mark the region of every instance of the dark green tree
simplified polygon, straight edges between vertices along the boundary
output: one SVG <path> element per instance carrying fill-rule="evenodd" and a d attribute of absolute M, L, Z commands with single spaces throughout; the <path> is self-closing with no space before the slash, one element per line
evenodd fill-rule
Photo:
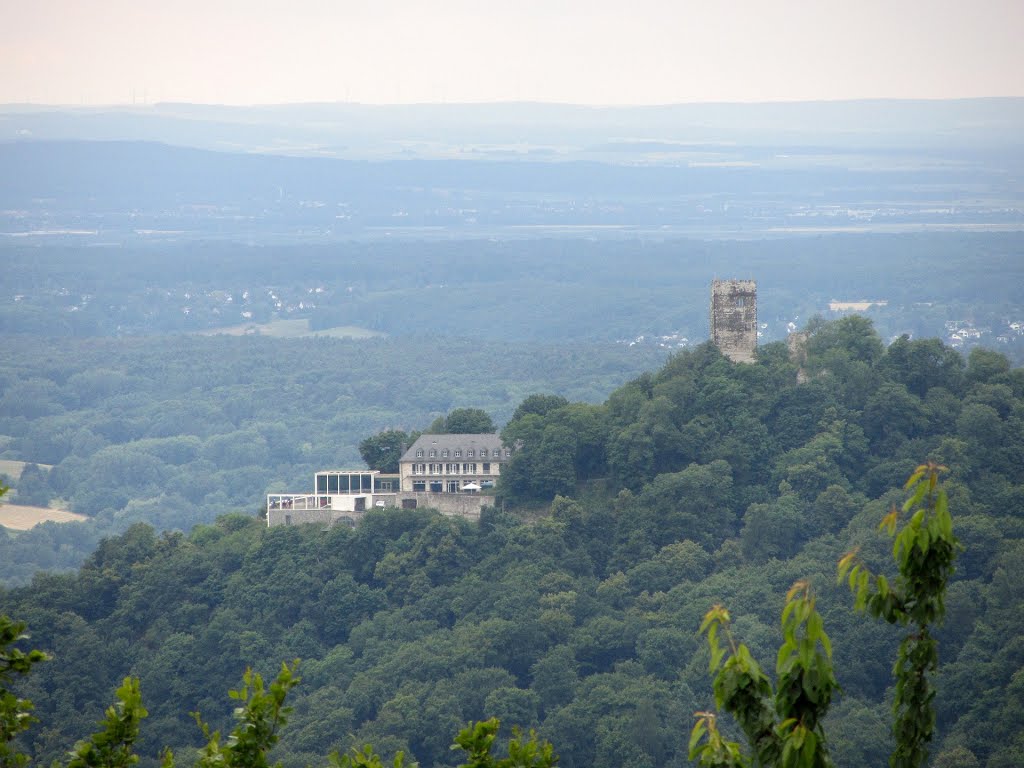
<path fill-rule="evenodd" d="M 385 473 L 398 473 L 400 457 L 418 437 L 420 433 L 414 432 L 410 434 L 400 430 L 386 430 L 366 438 L 359 445 L 359 451 L 362 458 L 369 468 Z"/>
<path fill-rule="evenodd" d="M 46 506 L 54 494 L 48 483 L 49 471 L 41 468 L 36 464 L 31 463 L 24 466 L 17 483 L 17 499 L 19 504 L 41 506 Z"/>
<path fill-rule="evenodd" d="M 879 364 L 879 368 L 886 376 L 903 385 L 914 395 L 924 398 L 930 388 L 942 387 L 952 392 L 960 392 L 965 366 L 963 357 L 954 349 L 944 346 L 939 339 L 911 340 L 904 334 L 889 346 Z"/>
<path fill-rule="evenodd" d="M 562 396 L 546 394 L 534 394 L 525 398 L 515 410 L 509 422 L 515 421 L 528 414 L 534 414 L 540 416 L 545 416 L 550 412 L 569 405 L 569 401 Z"/>
<path fill-rule="evenodd" d="M 11 620 L 6 616 L 0 615 L 0 768 L 19 768 L 28 762 L 29 757 L 16 751 L 10 743 L 21 732 L 27 729 L 35 720 L 31 714 L 33 706 L 31 701 L 17 696 L 9 689 L 13 677 L 27 675 L 35 664 L 47 660 L 47 655 L 38 650 L 22 651 L 15 644 L 26 639 L 25 625 Z M 0 496 L 8 490 L 0 484 Z"/>
<path fill-rule="evenodd" d="M 810 337 L 808 343 L 808 354 L 810 358 L 827 359 L 832 352 L 837 352 L 847 358 L 872 365 L 882 358 L 885 349 L 870 319 L 859 315 L 851 315 L 829 323 L 823 322 L 818 318 L 812 318 L 807 327 Z"/>
<path fill-rule="evenodd" d="M 431 433 L 462 434 L 470 434 L 495 433 L 497 429 L 488 413 L 479 408 L 460 408 L 450 411 L 445 417 L 439 417 L 431 425 L 427 431 Z"/>
<path fill-rule="evenodd" d="M 966 376 L 967 380 L 972 383 L 997 383 L 1006 378 L 1010 370 L 1009 361 L 1002 355 L 995 351 L 979 347 L 972 350 L 968 357 Z"/>

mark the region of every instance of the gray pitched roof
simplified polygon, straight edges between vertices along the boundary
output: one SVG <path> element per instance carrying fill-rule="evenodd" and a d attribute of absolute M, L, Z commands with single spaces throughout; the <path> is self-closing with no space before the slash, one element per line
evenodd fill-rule
<path fill-rule="evenodd" d="M 436 449 L 438 453 L 436 458 L 441 458 L 441 451 L 446 449 L 452 452 L 457 449 L 461 449 L 463 458 L 466 458 L 466 451 L 471 448 L 477 451 L 487 448 L 489 455 L 503 447 L 500 436 L 496 434 L 425 434 L 420 436 L 401 458 L 401 462 L 421 461 L 429 456 L 429 449 Z M 423 456 L 417 459 L 416 452 L 423 449 Z"/>

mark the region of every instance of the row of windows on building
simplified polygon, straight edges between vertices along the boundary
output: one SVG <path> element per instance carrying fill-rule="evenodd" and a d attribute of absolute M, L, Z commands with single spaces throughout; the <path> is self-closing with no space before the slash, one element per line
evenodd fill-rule
<path fill-rule="evenodd" d="M 471 486 L 468 489 L 460 488 L 460 481 L 429 481 L 429 487 L 427 481 L 422 480 L 412 482 L 413 492 L 422 492 L 429 491 L 433 493 L 439 493 L 443 492 L 452 493 L 458 493 L 462 490 L 472 490 L 474 493 L 478 488 Z M 484 487 L 492 487 L 494 482 L 485 480 Z M 405 500 L 402 501 L 404 506 Z M 471 481 L 464 481 L 468 483 Z"/>
<path fill-rule="evenodd" d="M 495 459 L 500 459 L 502 455 L 502 449 L 493 449 L 490 453 L 490 456 Z M 426 453 L 428 458 L 437 458 L 439 453 L 438 449 L 430 449 Z M 478 450 L 479 458 L 488 458 L 489 452 L 485 447 Z M 475 449 L 471 448 L 465 451 L 466 458 L 475 458 Z M 454 449 L 452 458 L 462 458 L 463 454 L 462 449 Z M 440 458 L 449 458 L 449 449 L 440 449 Z M 415 458 L 423 458 L 426 452 L 422 448 L 416 451 Z M 507 448 L 504 451 L 504 458 L 510 458 L 511 454 L 511 450 Z"/>
<path fill-rule="evenodd" d="M 451 474 L 467 474 L 474 475 L 478 473 L 478 465 L 475 461 L 468 463 L 414 463 L 412 466 L 412 474 L 428 474 L 432 475 Z M 482 465 L 482 470 L 481 474 L 491 474 L 491 462 L 484 462 Z"/>

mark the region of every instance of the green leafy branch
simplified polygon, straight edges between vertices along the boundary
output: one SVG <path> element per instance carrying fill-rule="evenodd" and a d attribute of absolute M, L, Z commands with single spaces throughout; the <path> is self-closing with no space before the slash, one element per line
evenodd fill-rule
<path fill-rule="evenodd" d="M 933 736 L 935 723 L 933 700 L 935 692 L 927 676 L 938 667 L 937 643 L 930 633 L 930 624 L 940 624 L 944 617 L 946 587 L 954 572 L 954 562 L 960 546 L 954 534 L 946 493 L 939 483 L 939 477 L 946 467 L 931 462 L 918 466 L 903 488 L 910 493 L 900 509 L 893 507 L 879 525 L 894 539 L 892 552 L 899 574 L 894 585 L 890 585 L 883 575 L 873 575 L 857 558 L 856 550 L 841 558 L 838 569 L 840 582 L 845 579 L 855 596 L 855 608 L 894 624 L 913 625 L 913 630 L 901 642 L 894 671 L 896 686 L 893 708 L 895 747 L 890 759 L 891 768 L 918 768 L 925 764 L 928 755 L 927 746 Z M 909 515 L 907 522 L 900 527 L 900 515 Z"/>
<path fill-rule="evenodd" d="M 552 745 L 546 741 L 539 741 L 534 730 L 530 730 L 528 737 L 524 739 L 522 731 L 518 728 L 513 728 L 513 735 L 508 745 L 508 756 L 503 758 L 495 758 L 491 752 L 500 724 L 496 717 L 489 720 L 471 723 L 456 736 L 451 750 L 461 749 L 467 753 L 469 760 L 458 768 L 552 768 L 559 762 Z"/>
<path fill-rule="evenodd" d="M 689 743 L 689 759 L 698 761 L 699 765 L 705 768 L 746 768 L 748 762 L 741 753 L 738 744 L 726 740 L 717 728 L 717 715 L 713 712 L 698 712 L 694 714 L 698 719 L 692 730 Z"/>
<path fill-rule="evenodd" d="M 778 653 L 776 669 L 777 674 L 776 711 L 784 718 L 777 729 L 782 739 L 783 746 L 780 764 L 784 766 L 826 766 L 831 764 L 825 745 L 822 720 L 830 705 L 833 693 L 839 688 L 833 672 L 831 643 L 815 605 L 815 598 L 807 581 L 798 581 L 790 589 L 782 616 L 784 641 Z"/>
<path fill-rule="evenodd" d="M 713 686 L 717 707 L 731 713 L 737 720 L 755 754 L 760 761 L 779 752 L 780 746 L 774 729 L 775 719 L 771 684 L 745 644 L 737 644 L 731 633 L 729 611 L 717 604 L 707 613 L 701 626 L 701 631 L 706 633 L 711 654 L 710 671 L 715 674 Z M 726 637 L 729 647 L 723 648 L 719 641 L 720 632 Z M 691 751 L 691 760 L 699 757 Z"/>
<path fill-rule="evenodd" d="M 278 741 L 280 728 L 285 725 L 292 709 L 284 704 L 287 694 L 301 680 L 295 674 L 298 660 L 289 665 L 283 662 L 280 672 L 267 689 L 260 675 L 247 668 L 243 678 L 243 688 L 229 692 L 229 696 L 242 703 L 234 711 L 237 724 L 222 746 L 220 732 L 212 732 L 198 713 L 192 713 L 207 739 L 196 768 L 269 768 L 267 753 Z M 173 757 L 168 753 L 164 761 L 164 768 L 173 768 Z"/>
<path fill-rule="evenodd" d="M 366 744 L 361 752 L 354 747 L 350 753 L 340 755 L 336 752 L 329 757 L 329 764 L 335 768 L 387 768 L 370 744 Z M 392 768 L 404 768 L 404 753 L 400 751 L 394 757 Z M 415 762 L 411 768 L 415 768 Z"/>
<path fill-rule="evenodd" d="M 36 719 L 31 714 L 32 702 L 18 697 L 7 688 L 13 676 L 26 676 L 35 664 L 48 660 L 50 656 L 38 650 L 22 651 L 14 645 L 20 641 L 27 639 L 25 624 L 13 621 L 6 616 L 0 615 L 0 768 L 17 768 L 28 763 L 28 757 L 14 750 L 11 743 L 17 734 L 27 729 Z M 8 490 L 0 484 L 0 495 Z"/>
<path fill-rule="evenodd" d="M 104 721 L 100 723 L 102 729 L 88 739 L 78 743 L 70 754 L 69 768 L 126 768 L 138 762 L 139 757 L 133 753 L 134 742 L 138 739 L 141 720 L 149 715 L 143 705 L 138 678 L 126 677 L 116 692 L 118 702 L 106 709 Z"/>
<path fill-rule="evenodd" d="M 791 768 L 824 768 L 831 765 L 821 725 L 838 685 L 832 672 L 831 644 L 815 606 L 815 599 L 808 582 L 799 581 L 790 589 L 782 616 L 784 641 L 779 650 L 776 667 L 778 681 L 776 690 L 744 644 L 737 644 L 729 631 L 730 615 L 723 606 L 715 606 L 706 615 L 700 630 L 707 633 L 711 657 L 710 670 L 715 676 L 713 685 L 717 707 L 734 715 L 752 750 L 752 758 L 745 757 L 737 744 L 725 740 L 718 731 L 714 713 L 696 712 L 697 721 L 691 733 L 689 749 L 690 758 L 709 768 L 745 767 L 750 764 Z M 723 649 L 719 640 L 720 631 L 728 639 L 728 647 Z"/>

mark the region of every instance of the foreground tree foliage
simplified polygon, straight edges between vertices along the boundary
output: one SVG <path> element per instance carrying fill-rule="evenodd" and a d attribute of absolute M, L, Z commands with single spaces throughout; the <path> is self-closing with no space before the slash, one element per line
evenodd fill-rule
<path fill-rule="evenodd" d="M 284 665 L 268 688 L 259 674 L 246 669 L 242 688 L 230 691 L 228 696 L 240 703 L 234 710 L 235 726 L 223 742 L 219 731 L 213 731 L 197 712 L 193 714 L 206 742 L 194 764 L 196 768 L 270 768 L 269 753 L 278 742 L 292 708 L 285 704 L 288 693 L 299 681 L 296 662 Z M 140 760 L 133 750 L 140 733 L 140 723 L 149 715 L 143 705 L 138 678 L 126 678 L 116 693 L 118 701 L 107 709 L 99 731 L 77 743 L 70 753 L 66 768 L 128 768 Z M 508 757 L 493 757 L 492 751 L 500 724 L 496 717 L 486 721 L 470 724 L 456 735 L 452 750 L 461 749 L 467 754 L 467 762 L 459 768 L 553 768 L 558 760 L 550 743 L 539 740 L 533 730 L 525 740 L 517 727 L 507 745 Z M 31 719 L 24 716 L 32 704 L 24 700 L 12 700 L 4 679 L 0 676 L 0 704 L 3 708 L 3 751 L 0 756 L 2 766 L 25 765 L 29 759 L 26 755 L 9 753 L 7 744 L 17 731 L 27 728 Z M 44 660 L 40 650 L 22 654 L 11 646 L 14 641 L 26 638 L 6 632 L 10 628 L 21 630 L 6 617 L 0 615 L 0 626 L 5 633 L 0 638 L 0 659 L 9 662 L 8 666 L 27 673 L 29 664 Z M 333 753 L 328 759 L 332 768 L 386 768 L 370 744 L 346 754 Z M 162 759 L 162 768 L 175 768 L 174 752 L 165 748 Z M 404 753 L 399 750 L 393 759 L 392 768 L 404 768 Z"/>
<path fill-rule="evenodd" d="M 823 722 L 839 686 L 833 672 L 831 643 L 808 581 L 797 581 L 789 591 L 781 618 L 783 642 L 777 653 L 774 685 L 744 644 L 735 642 L 728 610 L 718 605 L 706 614 L 700 631 L 707 634 L 716 705 L 734 716 L 750 747 L 749 756 L 720 733 L 714 712 L 700 712 L 689 741 L 689 756 L 708 768 L 744 768 L 750 765 L 786 768 L 832 768 Z M 937 645 L 929 629 L 944 618 L 946 593 L 958 548 L 945 491 L 937 481 L 944 467 L 931 463 L 917 467 L 904 487 L 911 493 L 899 510 L 894 506 L 880 524 L 893 538 L 898 577 L 892 585 L 883 575 L 871 575 L 853 550 L 839 561 L 839 579 L 847 581 L 856 596 L 855 608 L 895 623 L 915 625 L 901 643 L 894 673 L 896 679 L 893 768 L 921 768 L 934 730 L 933 690 L 927 677 L 938 665 Z M 234 713 L 236 724 L 226 741 L 195 713 L 205 741 L 195 765 L 199 768 L 269 768 L 268 753 L 276 744 L 292 710 L 284 701 L 297 682 L 297 662 L 284 665 L 268 689 L 259 674 L 247 669 L 242 688 L 229 693 L 239 704 Z M 118 703 L 108 709 L 100 731 L 75 745 L 67 768 L 127 768 L 139 760 L 133 749 L 148 711 L 143 707 L 138 678 L 126 678 L 117 692 Z M 491 756 L 500 721 L 493 717 L 460 731 L 451 747 L 465 750 L 469 759 L 459 768 L 552 768 L 557 761 L 551 743 L 539 741 L 533 730 L 525 741 L 515 728 L 505 759 Z M 0 703 L 2 707 L 3 765 L 24 765 L 27 756 L 9 751 L 8 742 L 29 724 L 30 701 L 15 698 L 6 688 L 10 671 L 25 673 L 46 656 L 36 649 L 25 654 L 12 646 L 24 637 L 22 626 L 0 616 Z M 330 758 L 333 768 L 385 768 L 370 744 Z M 176 765 L 171 749 L 164 750 L 163 768 Z M 405 755 L 400 749 L 393 759 L 393 768 L 403 768 Z M 905 525 L 899 526 L 899 512 L 910 515 Z"/>
<path fill-rule="evenodd" d="M 800 580 L 790 589 L 782 615 L 783 643 L 778 652 L 775 688 L 745 645 L 736 643 L 729 629 L 729 611 L 717 605 L 706 615 L 700 631 L 707 633 L 717 706 L 735 717 L 749 744 L 751 757 L 744 756 L 738 744 L 725 740 L 717 729 L 715 713 L 701 712 L 691 734 L 689 755 L 705 767 L 778 766 L 782 768 L 827 768 L 833 765 L 822 724 L 838 686 L 832 668 L 832 647 L 808 583 Z M 959 544 L 953 533 L 946 492 L 938 484 L 939 473 L 947 468 L 931 463 L 917 467 L 904 487 L 911 492 L 900 511 L 894 506 L 880 524 L 894 539 L 893 556 L 900 574 L 893 585 L 882 575 L 872 576 L 856 559 L 856 552 L 850 552 L 839 562 L 839 579 L 846 580 L 856 596 L 855 608 L 894 623 L 913 624 L 914 630 L 901 642 L 893 674 L 896 678 L 893 734 L 896 745 L 889 761 L 892 768 L 919 768 L 925 764 L 935 725 L 934 690 L 927 677 L 938 668 L 937 642 L 930 634 L 931 625 L 941 623 L 945 613 L 945 595 Z M 904 526 L 899 527 L 899 511 L 911 516 Z M 728 646 L 720 647 L 719 630 L 727 636 Z"/>
<path fill-rule="evenodd" d="M 838 686 L 832 670 L 831 645 L 808 583 L 798 581 L 789 591 L 782 619 L 784 642 L 779 650 L 776 668 L 777 681 L 774 687 L 745 645 L 736 643 L 729 629 L 730 618 L 727 610 L 718 605 L 708 613 L 700 629 L 707 632 L 711 655 L 711 671 L 719 670 L 714 681 L 716 704 L 735 716 L 750 745 L 754 764 L 762 766 L 825 768 L 832 765 L 822 724 Z M 718 732 L 713 712 L 701 712 L 691 734 L 690 757 L 705 766 L 744 766 L 751 763 L 741 755 L 738 745 L 725 741 Z M 721 648 L 718 637 L 719 629 L 727 636 L 728 648 Z"/>
<path fill-rule="evenodd" d="M 917 768 L 925 763 L 935 726 L 934 689 L 928 677 L 938 669 L 938 642 L 932 635 L 932 626 L 941 624 L 945 616 L 945 599 L 959 545 L 954 535 L 946 491 L 938 485 L 938 475 L 945 467 L 931 463 L 918 467 L 905 484 L 910 494 L 901 511 L 911 517 L 900 529 L 898 509 L 894 506 L 881 524 L 894 539 L 893 554 L 900 576 L 892 587 L 883 575 L 872 576 L 867 569 L 855 563 L 856 553 L 851 553 L 840 562 L 839 579 L 846 577 L 856 596 L 856 608 L 894 624 L 911 625 L 913 630 L 902 639 L 894 671 L 896 682 L 893 708 L 895 719 L 893 730 L 896 746 L 889 763 L 895 768 Z"/>
<path fill-rule="evenodd" d="M 134 754 L 133 747 L 139 735 L 141 721 L 149 715 L 143 705 L 138 679 L 127 677 L 116 693 L 118 701 L 106 711 L 101 730 L 75 745 L 67 768 L 126 768 L 138 762 L 138 756 Z M 169 767 L 172 762 L 168 759 L 165 763 Z"/>
<path fill-rule="evenodd" d="M 19 641 L 26 639 L 24 624 L 12 621 L 6 616 L 0 615 L 0 767 L 5 768 L 16 768 L 28 763 L 28 757 L 14 749 L 11 743 L 18 734 L 28 728 L 36 720 L 31 714 L 33 706 L 29 700 L 18 697 L 8 689 L 14 677 L 28 674 L 33 666 L 47 659 L 46 654 L 38 650 L 22 651 L 13 645 Z M 0 496 L 7 489 L 0 487 Z"/>
<path fill-rule="evenodd" d="M 241 704 L 233 711 L 237 723 L 223 745 L 218 731 L 211 732 L 210 726 L 202 721 L 198 712 L 194 715 L 207 741 L 196 764 L 197 768 L 268 768 L 267 752 L 278 743 L 280 729 L 286 724 L 291 708 L 284 705 L 287 694 L 298 682 L 295 672 L 297 661 L 290 665 L 282 664 L 281 670 L 269 688 L 265 688 L 262 677 L 247 669 L 244 675 L 242 688 L 230 691 L 229 696 Z M 164 768 L 172 768 L 174 759 L 168 750 L 164 760 Z"/>
<path fill-rule="evenodd" d="M 229 691 L 230 697 L 240 703 L 234 713 L 236 724 L 225 741 L 194 713 L 206 742 L 195 763 L 196 768 L 268 768 L 267 752 L 278 742 L 280 728 L 286 724 L 291 708 L 284 705 L 287 694 L 299 681 L 295 674 L 296 664 L 284 664 L 275 680 L 266 688 L 260 675 L 247 670 L 244 675 L 242 689 Z M 149 714 L 143 704 L 139 680 L 129 676 L 116 691 L 117 702 L 108 708 L 97 732 L 76 744 L 69 754 L 66 768 L 128 768 L 140 760 L 134 749 L 140 734 L 141 723 Z M 32 703 L 22 699 L 15 699 L 7 687 L 8 682 L 0 672 L 0 704 L 2 748 L 0 766 L 20 766 L 30 761 L 27 755 L 10 752 L 8 743 L 18 732 L 26 729 L 32 721 L 27 715 Z M 23 626 L 12 623 L 7 616 L 0 616 L 0 660 L 6 664 L 2 671 L 12 669 L 27 674 L 31 664 L 47 659 L 41 651 L 34 650 L 24 653 L 13 647 L 14 643 L 28 638 L 21 632 Z M 173 751 L 165 749 L 162 762 L 164 768 L 175 766 Z"/>

